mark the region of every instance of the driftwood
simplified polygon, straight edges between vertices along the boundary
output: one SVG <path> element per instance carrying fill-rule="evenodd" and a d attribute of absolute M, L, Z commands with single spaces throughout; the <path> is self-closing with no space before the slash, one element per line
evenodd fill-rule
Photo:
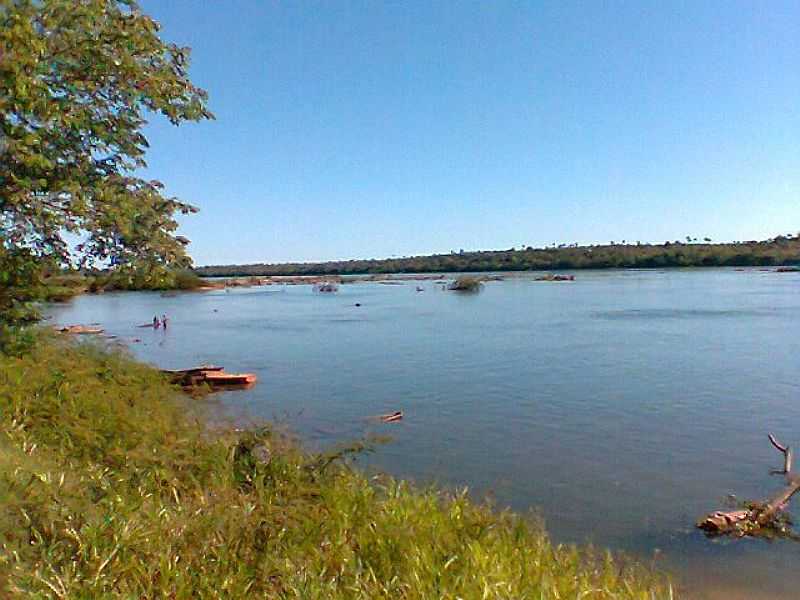
<path fill-rule="evenodd" d="M 251 373 L 240 373 L 236 374 L 226 373 L 222 367 L 216 366 L 200 366 L 192 368 L 177 370 L 161 370 L 164 374 L 168 376 L 170 381 L 185 388 L 193 388 L 207 384 L 213 388 L 221 387 L 243 389 L 255 383 L 257 379 L 256 375 Z"/>
<path fill-rule="evenodd" d="M 699 521 L 696 526 L 706 531 L 710 535 L 733 535 L 739 537 L 762 534 L 767 530 L 772 530 L 772 534 L 783 533 L 783 524 L 779 522 L 783 512 L 792 496 L 800 490 L 800 476 L 793 474 L 792 469 L 793 456 L 791 448 L 778 442 L 773 435 L 769 434 L 769 442 L 784 455 L 784 464 L 782 469 L 770 473 L 785 475 L 786 485 L 782 490 L 766 501 L 749 503 L 746 508 L 732 511 L 714 511 Z"/>
<path fill-rule="evenodd" d="M 102 328 L 93 326 L 79 325 L 69 325 L 60 328 L 57 330 L 63 333 L 76 334 L 101 334 L 105 331 Z"/>
<path fill-rule="evenodd" d="M 380 420 L 385 423 L 399 421 L 403 419 L 403 415 L 402 411 L 396 411 L 396 412 L 380 416 Z"/>
<path fill-rule="evenodd" d="M 388 423 L 395 422 L 402 420 L 404 415 L 402 411 L 396 411 L 391 413 L 367 417 L 367 419 L 379 421 L 384 423 Z"/>
<path fill-rule="evenodd" d="M 167 370 L 162 370 L 162 373 L 170 375 L 197 375 L 206 372 L 219 372 L 224 370 L 224 367 L 209 365 L 202 365 L 202 366 L 185 369 Z"/>

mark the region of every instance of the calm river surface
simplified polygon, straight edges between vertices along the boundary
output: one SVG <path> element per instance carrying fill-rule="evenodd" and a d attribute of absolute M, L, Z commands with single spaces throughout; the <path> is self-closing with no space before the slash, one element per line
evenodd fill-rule
<path fill-rule="evenodd" d="M 723 505 L 727 494 L 751 500 L 771 495 L 783 482 L 768 471 L 783 464 L 766 439 L 767 431 L 800 448 L 800 273 L 718 270 L 576 272 L 576 282 L 535 282 L 531 274 L 508 275 L 505 281 L 487 283 L 480 294 L 457 294 L 429 281 L 389 285 L 371 282 L 342 285 L 337 294 L 315 294 L 310 286 L 278 286 L 185 294 L 125 293 L 85 296 L 51 310 L 54 321 L 65 324 L 97 322 L 128 344 L 135 356 L 169 369 L 208 362 L 258 374 L 259 382 L 253 389 L 213 396 L 232 419 L 279 418 L 313 447 L 324 447 L 372 432 L 394 438 L 362 462 L 395 475 L 449 486 L 468 486 L 479 498 L 490 494 L 498 505 L 540 512 L 555 540 L 593 543 L 627 551 L 668 568 L 701 598 L 800 598 L 800 543 L 751 540 L 710 542 L 692 528 L 696 518 Z M 374 424 L 363 417 L 403 410 L 406 419 L 391 425 Z M 167 332 L 135 328 L 164 312 L 171 318 Z"/>

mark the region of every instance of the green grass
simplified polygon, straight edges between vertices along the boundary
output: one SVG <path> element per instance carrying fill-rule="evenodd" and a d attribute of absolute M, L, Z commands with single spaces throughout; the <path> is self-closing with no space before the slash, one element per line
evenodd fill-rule
<path fill-rule="evenodd" d="M 447 496 L 434 490 L 417 490 L 390 478 L 368 479 L 333 455 L 309 454 L 268 428 L 244 432 L 212 430 L 194 417 L 198 405 L 169 386 L 156 371 L 115 352 L 49 337 L 41 337 L 29 353 L 17 358 L 0 354 L 0 597 L 41 598 L 366 598 L 648 599 L 673 597 L 666 581 L 650 570 L 600 552 L 552 544 L 538 523 L 473 503 L 463 494 Z"/>

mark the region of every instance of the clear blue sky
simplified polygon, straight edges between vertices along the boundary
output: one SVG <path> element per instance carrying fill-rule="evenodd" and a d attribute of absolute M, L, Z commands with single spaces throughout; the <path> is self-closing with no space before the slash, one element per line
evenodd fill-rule
<path fill-rule="evenodd" d="M 192 79 L 208 90 L 217 121 L 173 127 L 161 119 L 147 127 L 151 148 L 147 175 L 165 181 L 168 192 L 200 205 L 202 213 L 183 220 L 182 232 L 193 240 L 190 250 L 197 264 L 372 258 L 562 242 L 662 241 L 694 236 L 725 240 L 757 239 L 800 230 L 800 1 L 789 1 L 469 2 L 322 2 L 143 0 L 142 7 L 162 24 L 165 38 L 193 48 Z"/>

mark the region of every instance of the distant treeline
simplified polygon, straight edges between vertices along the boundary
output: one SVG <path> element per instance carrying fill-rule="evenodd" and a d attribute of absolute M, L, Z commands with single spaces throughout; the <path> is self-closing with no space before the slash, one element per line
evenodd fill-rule
<path fill-rule="evenodd" d="M 570 245 L 542 248 L 531 247 L 496 251 L 458 252 L 425 256 L 400 258 L 301 263 L 233 265 L 218 265 L 195 268 L 197 274 L 205 277 L 235 276 L 326 275 L 448 272 L 516 271 L 533 270 L 639 268 L 800 265 L 800 235 L 794 236 L 780 236 L 770 240 L 727 243 L 699 243 L 694 240 L 667 242 L 663 244 L 616 244 L 584 246 Z"/>

